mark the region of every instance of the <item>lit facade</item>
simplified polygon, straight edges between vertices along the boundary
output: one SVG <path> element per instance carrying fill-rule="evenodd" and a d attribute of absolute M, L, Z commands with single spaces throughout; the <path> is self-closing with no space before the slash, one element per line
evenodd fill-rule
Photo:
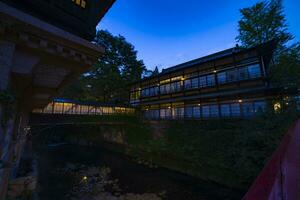
<path fill-rule="evenodd" d="M 273 50 L 275 46 L 275 42 L 269 42 L 251 49 L 233 48 L 181 64 L 164 70 L 157 76 L 146 78 L 137 83 L 133 84 L 130 94 L 130 104 L 140 108 L 145 118 L 150 119 L 205 119 L 250 117 L 265 111 L 267 106 L 267 102 L 276 94 L 276 90 L 269 85 L 268 80 L 268 66 L 271 61 Z"/>
<path fill-rule="evenodd" d="M 133 108 L 121 106 L 106 104 L 94 102 L 84 102 L 72 100 L 62 99 L 55 99 L 54 101 L 48 104 L 45 108 L 41 109 L 35 109 L 31 112 L 33 113 L 44 114 L 52 114 L 73 115 L 118 115 L 122 114 L 127 115 L 131 115 L 135 114 L 135 109 Z"/>

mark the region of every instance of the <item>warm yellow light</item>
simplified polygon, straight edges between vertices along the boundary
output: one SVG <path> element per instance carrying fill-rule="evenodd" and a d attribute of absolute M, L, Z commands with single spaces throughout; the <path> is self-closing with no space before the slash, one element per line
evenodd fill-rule
<path fill-rule="evenodd" d="M 201 104 L 198 104 L 198 106 L 201 106 Z"/>
<path fill-rule="evenodd" d="M 237 101 L 240 103 L 242 103 L 244 101 L 240 99 L 240 100 Z"/>
<path fill-rule="evenodd" d="M 279 111 L 281 108 L 281 104 L 278 102 L 274 104 L 274 109 L 275 111 Z"/>
<path fill-rule="evenodd" d="M 82 8 L 85 8 L 86 6 L 86 1 L 84 0 L 82 0 L 81 5 Z"/>
<path fill-rule="evenodd" d="M 215 70 L 212 72 L 217 73 L 217 71 Z"/>
<path fill-rule="evenodd" d="M 170 105 L 168 108 L 169 109 L 171 109 Z"/>

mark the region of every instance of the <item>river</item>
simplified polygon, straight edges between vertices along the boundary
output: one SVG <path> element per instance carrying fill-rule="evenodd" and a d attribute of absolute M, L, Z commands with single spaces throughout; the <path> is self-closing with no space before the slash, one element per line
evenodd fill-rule
<path fill-rule="evenodd" d="M 179 173 L 163 168 L 152 168 L 136 163 L 129 158 L 121 154 L 109 151 L 99 147 L 85 147 L 73 145 L 64 145 L 55 147 L 47 147 L 39 148 L 38 153 L 39 181 L 38 188 L 40 200 L 57 200 L 72 199 L 72 195 L 75 193 L 85 194 L 83 190 L 90 190 L 86 185 L 90 185 L 96 182 L 93 177 L 82 175 L 85 173 L 91 175 L 88 171 L 93 171 L 96 167 L 100 172 L 108 171 L 105 175 L 105 184 L 112 184 L 109 186 L 103 185 L 103 181 L 94 187 L 101 188 L 100 194 L 97 199 L 123 199 L 127 200 L 136 199 L 142 199 L 193 200 L 236 200 L 241 199 L 242 192 L 227 188 L 212 182 L 204 181 Z M 109 193 L 113 198 L 105 198 L 102 196 L 105 192 L 106 197 Z M 87 198 L 73 197 L 73 199 L 91 199 Z M 94 180 L 87 183 L 82 183 L 91 179 Z M 96 171 L 95 174 L 100 174 Z"/>

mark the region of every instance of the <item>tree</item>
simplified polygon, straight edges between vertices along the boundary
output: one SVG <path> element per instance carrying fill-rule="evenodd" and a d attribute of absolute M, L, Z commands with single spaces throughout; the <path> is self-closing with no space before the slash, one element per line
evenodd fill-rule
<path fill-rule="evenodd" d="M 158 67 L 156 66 L 154 70 L 150 70 L 150 69 L 145 70 L 142 76 L 145 78 L 150 77 L 152 77 L 158 75 L 159 73 Z"/>
<path fill-rule="evenodd" d="M 286 20 L 283 11 L 282 0 L 271 0 L 269 1 L 263 1 L 256 4 L 248 8 L 244 8 L 240 10 L 242 17 L 238 23 L 239 29 L 238 28 L 239 34 L 236 39 L 240 42 L 243 47 L 251 47 L 276 39 L 278 42 L 278 50 L 284 49 L 285 44 L 293 38 L 293 37 L 288 31 Z"/>
<path fill-rule="evenodd" d="M 298 43 L 299 44 L 295 44 L 281 52 L 280 56 L 279 54 L 278 62 L 272 66 L 271 77 L 272 82 L 274 86 L 282 87 L 287 88 L 299 88 L 300 86 L 300 44 Z"/>
<path fill-rule="evenodd" d="M 74 83 L 70 85 L 70 86 L 66 88 L 61 96 L 61 97 L 69 99 L 84 100 L 88 100 L 90 99 L 89 94 L 89 88 L 87 83 L 86 82 L 83 75 L 76 81 L 74 81 Z"/>
<path fill-rule="evenodd" d="M 278 43 L 277 48 L 274 52 L 274 58 L 269 69 L 270 76 L 272 85 L 282 88 L 300 88 L 300 55 L 299 57 L 300 49 L 299 44 L 296 44 L 288 46 L 287 43 L 293 39 L 293 35 L 289 33 L 284 13 L 283 11 L 282 0 L 267 0 L 258 3 L 248 8 L 244 8 L 240 10 L 242 17 L 238 23 L 239 25 L 239 34 L 236 39 L 246 48 L 255 46 L 275 39 Z"/>
<path fill-rule="evenodd" d="M 152 73 L 152 76 L 155 76 L 159 74 L 159 71 L 157 65 Z"/>
<path fill-rule="evenodd" d="M 146 69 L 142 60 L 137 59 L 137 51 L 135 50 L 133 45 L 126 41 L 126 39 L 122 36 L 114 36 L 107 31 L 102 30 L 97 32 L 95 42 L 105 48 L 105 54 L 99 58 L 98 62 L 92 67 L 92 69 L 81 77 L 81 81 L 71 86 L 65 94 L 69 92 L 68 96 L 72 96 L 72 91 L 81 92 L 79 99 L 87 99 L 105 102 L 127 101 L 129 96 L 130 83 L 135 82 L 141 79 L 143 73 Z M 73 94 L 73 96 L 78 98 L 78 94 Z"/>

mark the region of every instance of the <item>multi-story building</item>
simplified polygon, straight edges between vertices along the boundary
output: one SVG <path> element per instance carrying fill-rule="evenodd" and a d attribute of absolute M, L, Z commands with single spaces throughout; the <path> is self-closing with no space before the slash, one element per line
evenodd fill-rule
<path fill-rule="evenodd" d="M 152 119 L 167 119 L 190 118 L 201 119 L 243 117 L 249 117 L 266 110 L 267 101 L 273 98 L 277 91 L 268 84 L 268 67 L 272 59 L 273 51 L 276 45 L 274 41 L 272 41 L 252 48 L 246 49 L 238 47 L 229 49 L 184 63 L 164 70 L 158 75 L 142 79 L 140 82 L 134 83 L 131 89 L 130 100 L 131 105 L 140 107 L 145 118 Z"/>

